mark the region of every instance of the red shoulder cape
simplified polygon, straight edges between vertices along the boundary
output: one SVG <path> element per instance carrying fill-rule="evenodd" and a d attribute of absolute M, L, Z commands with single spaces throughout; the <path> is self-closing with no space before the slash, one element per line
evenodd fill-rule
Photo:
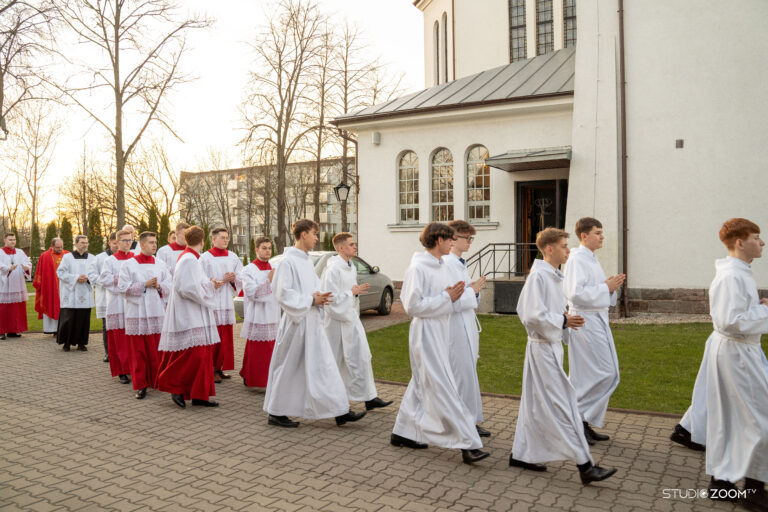
<path fill-rule="evenodd" d="M 38 314 L 38 319 L 42 319 L 44 314 L 53 319 L 58 319 L 60 310 L 59 285 L 59 281 L 56 272 L 57 267 L 64 255 L 70 251 L 63 250 L 61 254 L 57 256 L 58 262 L 54 260 L 54 254 L 51 248 L 41 254 L 37 264 L 33 285 L 36 291 L 35 298 L 35 310 Z"/>

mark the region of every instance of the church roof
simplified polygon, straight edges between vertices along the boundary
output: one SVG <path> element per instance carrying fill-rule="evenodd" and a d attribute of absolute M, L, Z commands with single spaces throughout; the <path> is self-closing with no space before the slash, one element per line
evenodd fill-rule
<path fill-rule="evenodd" d="M 566 48 L 529 59 L 518 61 L 409 94 L 385 103 L 371 106 L 357 112 L 340 116 L 334 119 L 333 123 L 337 125 L 380 118 L 424 113 L 436 111 L 471 107 L 556 96 L 572 95 L 574 90 L 575 48 Z"/>

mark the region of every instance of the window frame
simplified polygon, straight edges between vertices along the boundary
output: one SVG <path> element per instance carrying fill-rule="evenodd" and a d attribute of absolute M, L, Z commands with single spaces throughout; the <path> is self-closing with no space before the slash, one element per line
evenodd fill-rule
<path fill-rule="evenodd" d="M 414 151 L 409 149 L 403 151 L 399 154 L 396 162 L 397 164 L 397 217 L 396 224 L 418 224 L 420 221 L 419 193 L 420 195 L 419 184 L 420 175 L 419 168 L 419 159 L 418 154 Z M 401 191 L 401 184 L 404 180 L 402 174 L 403 170 L 409 170 L 412 174 L 408 177 L 406 182 L 411 184 L 412 188 L 408 189 L 407 184 L 404 192 Z M 406 167 L 403 166 L 403 162 L 406 157 L 412 155 L 415 161 L 411 161 L 412 166 Z M 407 203 L 401 202 L 401 194 L 405 195 L 407 200 L 408 193 L 413 195 L 413 202 Z M 403 221 L 403 211 L 413 210 L 413 218 L 409 220 L 405 214 L 406 219 Z"/>
<path fill-rule="evenodd" d="M 491 186 L 490 181 L 491 177 L 490 168 L 484 161 L 490 156 L 488 148 L 482 144 L 473 144 L 467 148 L 464 161 L 465 165 L 465 174 L 466 196 L 465 202 L 466 208 L 465 218 L 471 223 L 485 223 L 490 222 L 491 216 Z M 487 186 L 484 184 L 480 187 L 471 186 L 472 180 L 471 167 L 477 168 L 482 167 L 482 172 L 474 175 L 487 176 Z M 470 192 L 479 190 L 484 197 L 483 191 L 487 191 L 488 199 L 470 200 Z M 481 217 L 472 217 L 471 212 L 473 207 L 475 208 L 480 207 L 484 209 L 487 207 L 488 214 Z M 473 151 L 478 149 L 485 152 L 485 156 L 480 159 L 470 160 Z"/>
<path fill-rule="evenodd" d="M 430 217 L 432 222 L 448 222 L 455 219 L 455 200 L 454 196 L 455 188 L 455 184 L 454 161 L 452 152 L 447 147 L 439 147 L 434 150 L 430 157 Z M 441 180 L 445 180 L 446 184 L 450 181 L 450 187 L 440 188 L 435 188 L 436 183 L 440 184 Z M 448 158 L 442 162 L 436 164 L 438 156 L 444 152 Z M 446 175 L 436 176 L 436 171 L 443 167 L 447 169 Z M 436 195 L 444 192 L 446 195 L 446 200 L 435 200 Z M 440 209 L 445 208 L 445 216 L 444 218 Z"/>
<path fill-rule="evenodd" d="M 509 43 L 509 63 L 527 59 L 527 37 L 526 8 L 526 0 L 508 0 Z M 517 15 L 513 16 L 519 20 L 517 25 L 513 25 L 513 18 L 512 9 L 522 7 L 522 16 Z M 513 47 L 513 40 L 522 40 L 522 46 L 517 48 Z M 522 55 L 517 52 L 522 47 Z M 516 31 L 521 30 L 522 36 Z M 512 37 L 514 32 L 517 37 Z M 519 24 L 520 20 L 523 24 Z"/>
<path fill-rule="evenodd" d="M 554 9 L 553 0 L 536 0 L 536 55 L 543 55 L 554 51 L 554 30 L 553 21 Z M 548 5 L 550 9 L 544 9 L 540 7 Z M 543 42 L 540 41 L 542 36 L 546 37 Z M 548 19 L 541 18 L 548 14 Z"/>
<path fill-rule="evenodd" d="M 577 30 L 576 7 L 576 0 L 563 0 L 563 48 L 575 47 L 577 42 Z M 572 27 L 569 28 L 569 22 L 572 22 Z M 569 31 L 573 35 L 569 39 Z"/>

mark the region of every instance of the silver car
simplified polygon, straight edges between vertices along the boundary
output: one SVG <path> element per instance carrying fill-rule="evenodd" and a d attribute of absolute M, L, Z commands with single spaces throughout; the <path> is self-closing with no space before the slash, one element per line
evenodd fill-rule
<path fill-rule="evenodd" d="M 380 271 L 377 266 L 372 266 L 359 257 L 353 257 L 351 261 L 357 270 L 357 284 L 370 284 L 370 290 L 359 295 L 360 305 L 360 311 L 375 309 L 379 315 L 390 315 L 394 296 L 394 286 L 391 279 Z M 310 251 L 309 255 L 314 265 L 317 276 L 321 276 L 329 258 L 337 254 L 333 251 Z M 238 317 L 243 318 L 243 298 L 238 296 L 235 300 L 235 307 Z M 270 259 L 270 264 L 275 268 L 283 255 L 277 255 Z"/>

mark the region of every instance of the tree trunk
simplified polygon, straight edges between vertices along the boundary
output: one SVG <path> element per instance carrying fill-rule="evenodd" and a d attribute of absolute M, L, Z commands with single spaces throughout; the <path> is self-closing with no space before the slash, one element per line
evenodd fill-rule
<path fill-rule="evenodd" d="M 277 161 L 277 225 L 278 229 L 277 232 L 278 236 L 277 243 L 278 252 L 282 253 L 285 247 L 287 235 L 286 218 L 286 180 L 285 157 L 280 150 L 278 150 Z"/>
<path fill-rule="evenodd" d="M 120 36 L 119 32 L 121 28 L 121 8 L 118 3 L 115 7 L 114 32 L 114 67 L 113 65 L 114 79 L 115 111 L 115 134 L 116 178 L 116 208 L 117 224 L 118 228 L 122 227 L 125 223 L 125 199 L 124 195 L 125 185 L 124 175 L 126 162 L 123 150 L 122 115 L 122 107 L 123 107 L 120 77 Z"/>

